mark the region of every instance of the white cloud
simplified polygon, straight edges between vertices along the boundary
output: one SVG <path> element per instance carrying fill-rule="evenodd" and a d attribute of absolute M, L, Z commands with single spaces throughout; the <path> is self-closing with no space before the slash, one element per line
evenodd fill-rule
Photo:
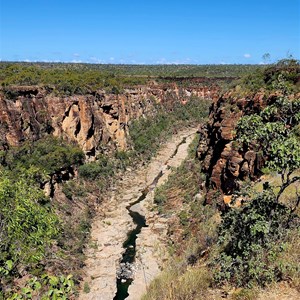
<path fill-rule="evenodd" d="M 76 53 L 74 53 L 73 56 L 76 57 L 80 57 L 80 54 Z"/>
<path fill-rule="evenodd" d="M 82 63 L 82 61 L 81 60 L 77 60 L 75 59 L 70 62 L 75 63 Z"/>
<path fill-rule="evenodd" d="M 24 62 L 32 62 L 28 59 L 25 59 Z"/>
<path fill-rule="evenodd" d="M 251 56 L 251 55 L 247 53 L 245 54 L 244 55 L 245 58 L 250 58 Z"/>
<path fill-rule="evenodd" d="M 159 64 L 172 65 L 189 64 L 191 64 L 197 62 L 197 61 L 190 58 L 180 59 L 170 61 L 165 59 L 166 58 L 162 58 L 160 59 L 156 61 L 155 60 L 155 64 Z"/>
<path fill-rule="evenodd" d="M 165 58 L 162 58 L 158 60 L 154 63 L 159 64 L 166 64 L 167 62 Z"/>
<path fill-rule="evenodd" d="M 115 58 L 114 57 L 110 57 L 109 61 L 110 59 L 110 61 L 114 61 Z"/>
<path fill-rule="evenodd" d="M 102 60 L 101 60 L 96 57 L 92 56 L 91 58 L 90 56 L 88 62 L 93 63 L 97 63 L 95 64 L 99 63 L 102 63 Z"/>

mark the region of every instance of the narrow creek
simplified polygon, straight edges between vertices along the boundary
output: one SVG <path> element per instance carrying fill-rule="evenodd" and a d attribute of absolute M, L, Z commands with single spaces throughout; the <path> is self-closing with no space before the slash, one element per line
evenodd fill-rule
<path fill-rule="evenodd" d="M 147 285 L 160 273 L 160 265 L 165 258 L 164 230 L 167 230 L 166 219 L 156 214 L 151 208 L 154 198 L 153 190 L 167 180 L 172 168 L 178 167 L 188 154 L 188 147 L 197 128 L 188 128 L 180 131 L 162 145 L 156 156 L 146 165 L 126 175 L 116 184 L 116 188 L 99 209 L 98 217 L 93 221 L 91 232 L 91 246 L 87 247 L 85 251 L 86 259 L 85 263 L 83 284 L 78 299 L 83 300 L 110 300 L 114 299 L 119 300 L 127 299 L 134 300 L 140 300 L 147 289 Z M 84 285 L 89 287 L 89 292 L 84 292 Z"/>
<path fill-rule="evenodd" d="M 144 200 L 149 192 L 153 191 L 157 184 L 159 180 L 164 174 L 163 170 L 161 170 L 158 175 L 154 178 L 153 182 L 149 185 L 142 191 L 142 195 L 135 201 L 131 203 L 126 207 L 136 227 L 132 230 L 128 232 L 126 241 L 123 243 L 123 247 L 125 250 L 120 261 L 120 265 L 117 274 L 117 291 L 113 299 L 116 300 L 124 300 L 129 296 L 128 291 L 129 287 L 134 279 L 134 266 L 136 251 L 136 240 L 138 235 L 143 227 L 147 227 L 146 217 L 137 212 L 130 209 L 137 204 Z M 168 163 L 177 153 L 180 146 L 186 142 L 188 136 L 186 136 L 178 143 L 174 152 L 168 159 L 165 163 L 166 169 L 169 168 Z"/>
<path fill-rule="evenodd" d="M 131 217 L 136 225 L 136 227 L 127 234 L 127 240 L 123 244 L 123 248 L 126 249 L 124 253 L 120 262 L 120 267 L 119 271 L 117 275 L 117 292 L 113 300 L 124 300 L 129 296 L 128 289 L 133 280 L 134 272 L 134 266 L 133 264 L 135 260 L 136 250 L 136 242 L 137 236 L 141 231 L 142 227 L 147 227 L 146 220 L 144 216 L 135 211 L 131 211 L 131 207 L 139 203 L 145 199 L 148 193 L 154 189 L 159 179 L 163 175 L 163 171 L 160 172 L 155 178 L 152 183 L 148 186 L 142 191 L 142 195 L 135 201 L 130 204 L 127 208 Z"/>

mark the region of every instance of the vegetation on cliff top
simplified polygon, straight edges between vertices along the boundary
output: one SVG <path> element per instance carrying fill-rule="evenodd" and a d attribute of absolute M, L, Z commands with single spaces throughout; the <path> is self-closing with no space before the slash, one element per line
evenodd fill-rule
<path fill-rule="evenodd" d="M 251 93 L 255 93 L 259 91 L 266 92 L 273 92 L 279 89 L 294 93 L 300 91 L 300 65 L 298 60 L 294 59 L 281 59 L 278 63 L 270 65 L 265 66 L 252 72 L 247 75 L 242 77 L 235 88 L 238 94 L 247 95 Z"/>
<path fill-rule="evenodd" d="M 125 88 L 149 83 L 149 81 L 154 79 L 160 82 L 174 82 L 175 79 L 178 84 L 186 85 L 186 79 L 192 79 L 195 77 L 201 77 L 199 81 L 194 81 L 193 84 L 199 85 L 209 85 L 213 84 L 209 78 L 214 79 L 222 85 L 227 84 L 236 78 L 238 78 L 261 67 L 256 65 L 118 65 L 84 64 L 52 63 L 18 63 L 0 62 L 0 84 L 5 92 L 9 93 L 13 92 L 10 87 L 16 85 L 35 85 L 44 86 L 48 89 L 60 94 L 67 95 L 92 93 L 99 89 L 103 89 L 113 93 L 119 93 Z"/>
<path fill-rule="evenodd" d="M 104 73 L 88 68 L 79 69 L 75 67 L 70 67 L 62 68 L 58 67 L 50 68 L 43 68 L 38 65 L 34 65 L 30 66 L 17 64 L 12 64 L 0 69 L 0 83 L 5 92 L 10 92 L 9 86 L 14 85 L 35 85 L 44 86 L 59 93 L 64 95 L 83 94 L 91 93 L 99 89 L 105 89 L 113 93 L 118 93 L 121 88 L 146 83 L 146 79 L 133 77 L 124 77 L 105 72 Z"/>
<path fill-rule="evenodd" d="M 118 76 L 126 76 L 130 77 L 134 76 L 143 77 L 181 77 L 207 77 L 211 78 L 218 77 L 239 77 L 264 67 L 261 65 L 231 64 L 189 65 L 185 64 L 173 65 L 172 64 L 166 65 L 163 64 L 159 65 L 151 65 L 107 64 L 95 64 L 73 63 L 45 63 L 39 62 L 35 63 L 17 62 L 19 63 L 7 62 L 0 62 L 0 68 L 1 72 L 7 68 L 17 65 L 27 67 L 38 67 L 38 69 L 53 69 L 69 71 L 74 70 L 84 71 L 91 70 L 104 74 L 114 74 Z"/>

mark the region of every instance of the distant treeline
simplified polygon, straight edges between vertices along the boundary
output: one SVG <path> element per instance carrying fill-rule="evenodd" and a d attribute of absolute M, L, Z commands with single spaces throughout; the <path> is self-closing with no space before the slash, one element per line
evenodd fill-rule
<path fill-rule="evenodd" d="M 0 83 L 4 91 L 9 90 L 9 87 L 15 85 L 38 85 L 48 87 L 54 91 L 65 95 L 84 94 L 100 89 L 106 89 L 114 93 L 119 93 L 121 88 L 128 87 L 136 85 L 145 84 L 148 78 L 143 78 L 117 75 L 109 72 L 104 72 L 90 68 L 80 67 L 76 65 L 66 64 L 67 65 L 57 64 L 59 65 L 50 64 L 46 66 L 44 64 L 2 63 L 0 65 Z"/>
<path fill-rule="evenodd" d="M 217 84 L 222 87 L 227 87 L 233 84 L 238 84 L 244 88 L 257 91 L 260 88 L 265 87 L 272 78 L 277 76 L 278 70 L 283 71 L 285 77 L 289 74 L 287 80 L 295 83 L 299 77 L 299 64 L 297 60 L 293 59 L 284 59 L 275 64 L 267 65 L 158 65 L 128 65 L 106 64 L 85 64 L 63 63 L 37 63 L 15 62 L 0 62 L 0 84 L 3 90 L 9 91 L 10 86 L 17 85 L 36 85 L 45 86 L 58 93 L 67 95 L 91 93 L 99 89 L 103 89 L 116 94 L 121 93 L 124 88 L 140 85 L 155 81 L 159 83 L 174 83 L 184 86 L 195 86 L 212 85 Z"/>
<path fill-rule="evenodd" d="M 92 70 L 99 71 L 104 74 L 124 75 L 131 76 L 176 77 L 240 77 L 252 71 L 264 67 L 261 65 L 230 64 L 222 65 L 213 64 L 201 65 L 187 65 L 183 64 L 177 65 L 138 65 L 116 64 L 99 64 L 77 63 L 50 63 L 38 62 L 34 63 L 20 62 L 0 62 L 0 69 L 1 71 L 8 66 L 17 65 L 38 67 L 41 69 L 51 69 L 72 70 L 85 71 Z"/>
<path fill-rule="evenodd" d="M 105 64 L 43 63 L 9 62 L 0 62 L 0 83 L 5 92 L 11 85 L 39 85 L 48 87 L 57 93 L 69 95 L 76 94 L 84 94 L 92 92 L 98 89 L 103 89 L 113 93 L 120 93 L 125 88 L 145 84 L 151 80 L 163 83 L 175 82 L 182 85 L 192 84 L 193 85 L 209 85 L 213 83 L 219 83 L 219 85 L 226 85 L 234 80 L 257 71 L 263 68 L 263 66 L 255 65 L 127 65 Z"/>

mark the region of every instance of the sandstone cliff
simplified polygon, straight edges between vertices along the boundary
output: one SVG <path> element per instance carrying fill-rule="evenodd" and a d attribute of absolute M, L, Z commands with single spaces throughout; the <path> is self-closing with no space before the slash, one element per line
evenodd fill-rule
<path fill-rule="evenodd" d="M 255 145 L 247 149 L 240 149 L 235 141 L 235 127 L 238 121 L 241 116 L 257 112 L 261 110 L 276 99 L 276 95 L 266 96 L 260 93 L 244 98 L 238 98 L 233 96 L 232 92 L 228 92 L 218 99 L 214 101 L 210 109 L 209 123 L 199 129 L 200 136 L 200 140 L 197 151 L 198 158 L 203 161 L 202 168 L 207 175 L 206 187 L 208 192 L 206 199 L 207 203 L 217 203 L 222 207 L 225 203 L 230 201 L 230 196 L 234 190 L 239 189 L 239 182 L 246 179 L 255 180 L 261 175 L 259 171 L 264 163 L 264 159 L 259 153 L 255 152 Z"/>
<path fill-rule="evenodd" d="M 87 156 L 92 158 L 100 151 L 115 149 L 124 150 L 128 149 L 128 125 L 132 120 L 154 114 L 158 103 L 169 105 L 177 101 L 184 103 L 193 95 L 199 97 L 216 97 L 217 89 L 211 89 L 203 87 L 179 88 L 176 84 L 160 85 L 154 84 L 150 86 L 139 86 L 130 89 L 126 89 L 120 94 L 113 94 L 100 90 L 92 94 L 71 96 L 57 96 L 49 89 L 37 86 L 19 86 L 0 91 L 0 149 L 4 150 L 12 146 L 17 146 L 25 140 L 35 140 L 46 134 L 51 134 L 78 143 Z"/>

